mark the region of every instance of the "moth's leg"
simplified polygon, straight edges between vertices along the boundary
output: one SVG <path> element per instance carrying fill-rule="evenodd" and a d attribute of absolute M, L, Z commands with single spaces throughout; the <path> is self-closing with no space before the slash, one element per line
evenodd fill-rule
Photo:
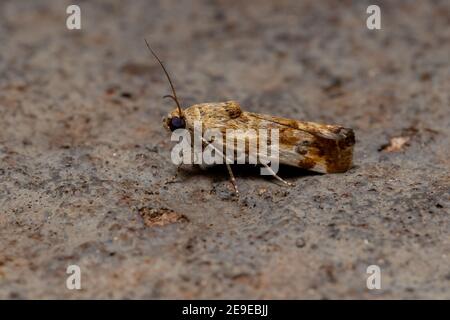
<path fill-rule="evenodd" d="M 222 151 L 221 151 L 211 143 L 206 140 L 205 138 L 201 137 L 202 141 L 207 144 L 212 146 L 212 147 L 217 153 L 223 157 L 225 164 L 229 173 L 231 182 L 234 188 L 236 196 L 237 195 L 239 195 L 239 192 L 237 187 L 236 180 L 232 171 L 230 164 L 227 162 L 228 158 L 224 155 Z"/>
<path fill-rule="evenodd" d="M 175 183 L 176 178 L 177 178 L 179 173 L 180 173 L 181 170 L 180 170 L 183 164 L 183 162 L 181 162 L 181 163 L 177 165 L 177 168 L 175 173 L 174 176 L 173 176 L 165 181 L 165 184 L 168 184 Z M 181 155 L 183 158 L 184 152 L 183 154 L 183 150 L 181 150 Z"/>
<path fill-rule="evenodd" d="M 230 176 L 230 179 L 235 191 L 236 195 L 239 195 L 239 192 L 237 187 L 236 180 L 232 171 L 230 164 L 228 164 L 225 160 L 225 164 L 227 168 L 228 172 Z"/>
<path fill-rule="evenodd" d="M 174 183 L 176 179 L 177 178 L 180 171 L 181 167 L 183 163 L 182 163 L 178 165 L 175 173 L 171 178 L 167 179 L 165 183 L 168 184 Z"/>
<path fill-rule="evenodd" d="M 286 181 L 280 177 L 274 172 L 272 168 L 266 164 L 262 162 L 261 163 L 275 178 L 280 181 L 286 185 L 291 187 L 295 186 L 294 184 Z"/>

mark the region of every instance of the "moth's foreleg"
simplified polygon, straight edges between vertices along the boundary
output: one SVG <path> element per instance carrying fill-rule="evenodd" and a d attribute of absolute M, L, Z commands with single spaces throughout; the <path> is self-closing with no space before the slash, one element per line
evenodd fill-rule
<path fill-rule="evenodd" d="M 222 157 L 229 173 L 231 182 L 234 188 L 236 196 L 237 195 L 239 195 L 239 192 L 237 187 L 236 180 L 233 173 L 230 165 L 229 162 L 231 162 L 222 151 L 217 148 L 213 143 L 206 140 L 205 138 L 201 137 L 202 141 L 208 145 L 211 145 L 214 150 Z"/>
<path fill-rule="evenodd" d="M 181 164 L 177 165 L 176 171 L 175 173 L 171 178 L 167 179 L 165 183 L 168 184 L 175 183 L 176 178 L 177 178 L 180 171 L 181 167 L 183 163 L 179 163 Z"/>
<path fill-rule="evenodd" d="M 174 175 L 170 178 L 166 180 L 165 184 L 168 184 L 175 183 L 178 176 L 181 170 L 182 164 L 183 166 L 183 161 L 177 165 L 176 171 Z M 184 158 L 184 152 L 182 148 L 181 151 L 181 157 Z"/>

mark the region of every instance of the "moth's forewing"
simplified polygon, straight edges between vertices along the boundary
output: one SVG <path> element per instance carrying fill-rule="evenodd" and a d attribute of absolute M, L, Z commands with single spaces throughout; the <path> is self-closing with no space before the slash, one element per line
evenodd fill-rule
<path fill-rule="evenodd" d="M 291 165 L 319 172 L 330 173 L 344 172 L 352 167 L 353 149 L 355 142 L 354 130 L 336 125 L 328 125 L 311 122 L 305 122 L 289 119 L 251 113 L 247 113 L 248 118 L 255 118 L 261 120 L 259 127 L 275 127 L 279 129 L 280 145 L 279 158 L 280 156 L 280 163 Z"/>
<path fill-rule="evenodd" d="M 295 166 L 319 172 L 327 173 L 346 172 L 352 165 L 353 149 L 355 138 L 353 130 L 335 125 L 327 125 L 310 122 L 305 122 L 255 113 L 243 112 L 237 102 L 230 101 L 221 103 L 209 103 L 194 105 L 184 110 L 188 130 L 193 130 L 194 121 L 201 121 L 203 125 L 203 130 L 210 129 L 219 129 L 226 139 L 228 129 L 241 130 L 253 130 L 259 133 L 259 129 L 279 129 L 279 163 Z M 259 144 L 261 140 L 258 134 L 235 136 L 236 142 L 233 150 L 235 154 L 245 151 L 237 147 L 243 145 L 248 149 L 250 142 Z M 226 142 L 215 141 L 214 144 L 221 149 Z"/>

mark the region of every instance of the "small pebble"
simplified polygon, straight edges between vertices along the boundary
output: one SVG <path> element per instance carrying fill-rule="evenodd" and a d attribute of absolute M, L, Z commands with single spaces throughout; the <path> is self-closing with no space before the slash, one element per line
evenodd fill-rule
<path fill-rule="evenodd" d="M 298 248 L 302 248 L 304 247 L 306 243 L 304 239 L 300 237 L 301 238 L 297 238 L 295 243 Z"/>

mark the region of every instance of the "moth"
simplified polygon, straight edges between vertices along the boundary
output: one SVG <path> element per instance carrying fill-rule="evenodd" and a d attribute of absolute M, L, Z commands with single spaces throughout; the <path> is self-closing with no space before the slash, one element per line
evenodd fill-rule
<path fill-rule="evenodd" d="M 279 133 L 279 148 L 278 155 L 280 164 L 293 166 L 322 173 L 342 173 L 352 168 L 353 151 L 355 140 L 355 135 L 352 129 L 341 126 L 302 121 L 263 114 L 243 111 L 238 102 L 232 101 L 196 104 L 184 109 L 182 108 L 170 77 L 163 63 L 145 40 L 148 49 L 161 66 L 167 78 L 171 88 L 172 94 L 163 97 L 173 99 L 177 107 L 167 115 L 163 122 L 164 127 L 172 132 L 178 129 L 185 129 L 194 134 L 194 122 L 202 121 L 204 130 L 213 128 L 218 130 L 226 136 L 227 129 L 240 129 L 244 130 L 254 129 L 256 133 L 261 129 L 273 130 L 277 129 Z M 202 138 L 204 147 L 211 145 L 225 157 L 225 153 L 222 148 L 224 144 L 214 144 L 214 141 L 208 141 Z M 235 178 L 229 163 L 224 161 L 236 194 L 239 194 Z M 243 145 L 247 145 L 252 138 L 259 144 L 262 139 L 257 135 L 241 137 L 237 136 L 237 140 L 245 138 Z M 287 185 L 293 185 L 281 178 L 272 171 L 275 178 Z M 238 143 L 226 147 L 236 148 Z M 265 162 L 261 164 L 269 168 Z M 243 150 L 232 150 L 236 152 Z"/>

